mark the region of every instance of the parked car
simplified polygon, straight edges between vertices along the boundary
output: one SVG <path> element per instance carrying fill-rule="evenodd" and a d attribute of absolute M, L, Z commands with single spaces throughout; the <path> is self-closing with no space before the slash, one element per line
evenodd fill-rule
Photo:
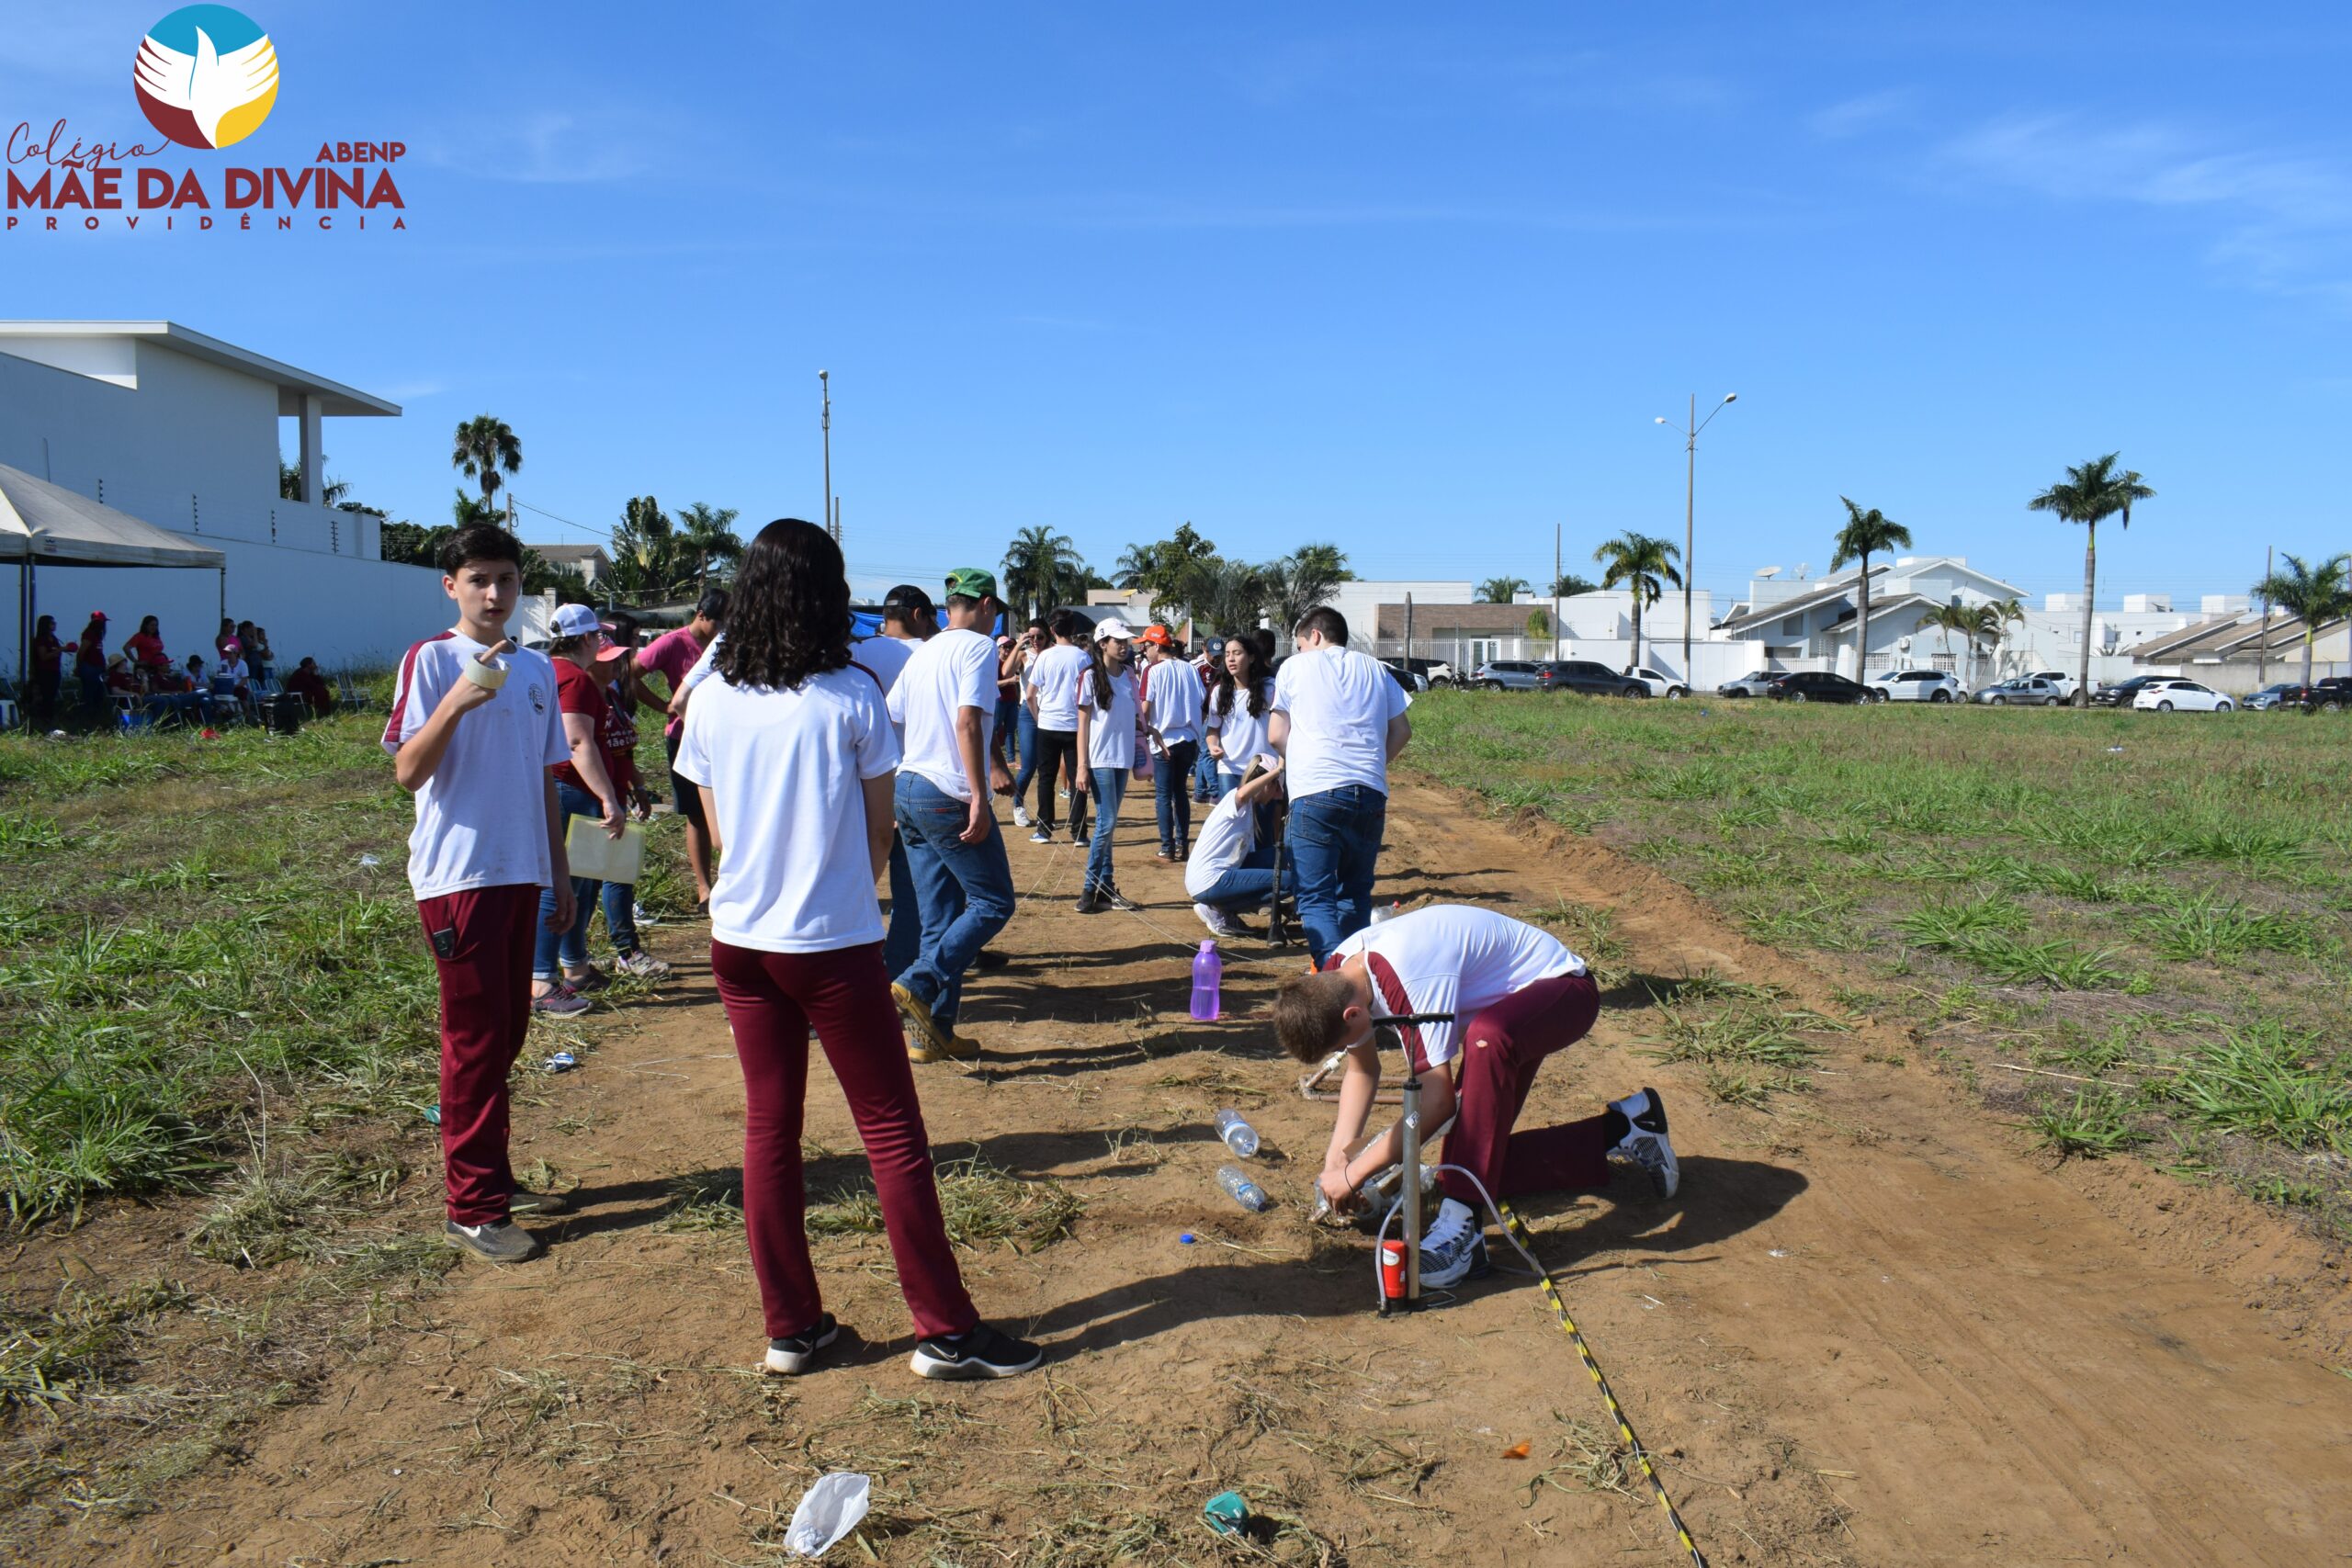
<path fill-rule="evenodd" d="M 2175 710 L 2224 712 L 2233 711 L 2234 705 L 2229 697 L 2197 682 L 2184 679 L 2158 679 L 2151 682 L 2133 696 L 2133 709 L 2167 712 Z"/>
<path fill-rule="evenodd" d="M 2064 695 L 2055 684 L 2041 677 L 2025 676 L 2000 682 L 1975 694 L 1974 702 L 1989 705 L 2059 705 L 2065 701 Z"/>
<path fill-rule="evenodd" d="M 1865 703 L 1876 700 L 1868 686 L 1831 671 L 1797 671 L 1781 675 L 1772 682 L 1767 694 L 1774 698 L 1797 702 Z"/>
<path fill-rule="evenodd" d="M 1431 682 L 1426 675 L 1413 669 L 1403 660 L 1394 658 L 1378 660 L 1407 692 L 1424 692 L 1430 689 Z"/>
<path fill-rule="evenodd" d="M 1547 688 L 1549 681 L 1548 664 L 1530 660 L 1491 660 L 1478 666 L 1474 672 L 1471 684 L 1492 690 L 1538 690 Z"/>
<path fill-rule="evenodd" d="M 1424 679 L 1425 689 L 1447 687 L 1456 684 L 1457 677 L 1453 667 L 1446 661 L 1419 658 L 1392 658 L 1382 661 L 1394 666 L 1407 668 Z"/>
<path fill-rule="evenodd" d="M 1967 700 L 1965 689 L 1953 674 L 1937 670 L 1906 669 L 1883 671 L 1867 682 L 1875 701 L 1915 701 L 1937 703 L 1954 703 Z"/>
<path fill-rule="evenodd" d="M 1626 676 L 1641 682 L 1647 687 L 1649 695 L 1679 700 L 1691 694 L 1687 684 L 1649 667 L 1629 666 L 1623 672 Z"/>
<path fill-rule="evenodd" d="M 2302 689 L 2298 682 L 2284 682 L 2274 683 L 2248 694 L 2244 705 L 2249 710 L 2263 711 L 2284 708 L 2300 705 Z"/>
<path fill-rule="evenodd" d="M 2045 681 L 2059 689 L 2062 701 L 2072 703 L 2078 687 L 2077 676 L 2057 670 L 2041 670 L 2028 672 L 2027 678 Z"/>
<path fill-rule="evenodd" d="M 2352 677 L 2328 677 L 2315 682 L 2305 695 L 2304 702 L 2307 708 L 2323 707 L 2339 709 L 2352 706 Z"/>
<path fill-rule="evenodd" d="M 1770 695 L 1771 686 L 1781 678 L 1782 672 L 1765 671 L 1740 676 L 1718 685 L 1717 695 L 1732 699 Z"/>
<path fill-rule="evenodd" d="M 1588 694 L 1648 698 L 1652 694 L 1647 685 L 1633 676 L 1616 671 L 1595 660 L 1555 660 L 1551 664 L 1552 681 L 1549 689 L 1556 691 L 1574 691 Z"/>
<path fill-rule="evenodd" d="M 2137 675 L 2110 686 L 2100 687 L 2092 694 L 2091 702 L 2095 705 L 2129 707 L 2139 691 L 2154 681 L 2165 678 L 2152 675 Z"/>

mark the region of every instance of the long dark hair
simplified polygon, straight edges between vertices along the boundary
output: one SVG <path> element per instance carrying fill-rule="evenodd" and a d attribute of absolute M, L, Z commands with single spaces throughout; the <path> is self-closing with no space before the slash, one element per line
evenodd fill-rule
<path fill-rule="evenodd" d="M 159 618 L 153 615 L 142 616 L 137 635 L 150 635 L 160 636 Z"/>
<path fill-rule="evenodd" d="M 716 671 L 738 688 L 796 689 L 812 675 L 845 668 L 851 661 L 852 617 L 844 562 L 839 546 L 822 527 L 797 518 L 780 518 L 763 526 L 747 549 L 727 608 L 727 625 L 714 660 Z"/>
<path fill-rule="evenodd" d="M 1115 709 L 1113 681 L 1109 667 L 1102 651 L 1102 641 L 1110 639 L 1092 638 L 1086 645 L 1090 664 L 1089 675 L 1092 682 L 1096 700 L 1094 705 L 1107 720 Z"/>
<path fill-rule="evenodd" d="M 1228 647 L 1238 640 L 1245 650 L 1248 712 L 1253 716 L 1261 716 L 1270 701 L 1266 689 L 1272 677 L 1267 655 L 1254 637 L 1246 636 L 1227 640 Z M 1217 660 L 1216 684 L 1210 695 L 1210 710 L 1228 717 L 1234 710 L 1236 681 L 1222 657 Z"/>

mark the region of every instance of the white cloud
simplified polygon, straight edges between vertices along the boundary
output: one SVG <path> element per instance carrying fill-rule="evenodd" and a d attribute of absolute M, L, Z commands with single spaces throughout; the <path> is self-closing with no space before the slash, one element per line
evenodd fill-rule
<path fill-rule="evenodd" d="M 1815 135 L 1835 141 L 1851 137 L 1873 127 L 1906 115 L 1917 96 L 1909 88 L 1895 88 L 1861 95 L 1830 105 L 1807 117 L 1806 125 Z"/>

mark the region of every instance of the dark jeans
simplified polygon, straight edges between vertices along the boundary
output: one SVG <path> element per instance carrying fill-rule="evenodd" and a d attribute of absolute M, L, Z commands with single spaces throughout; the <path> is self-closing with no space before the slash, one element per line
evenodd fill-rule
<path fill-rule="evenodd" d="M 77 666 L 76 674 L 80 686 L 82 705 L 86 708 L 95 709 L 105 706 L 107 699 L 104 667 Z"/>
<path fill-rule="evenodd" d="M 1035 747 L 1034 760 L 1025 761 L 1020 779 L 1025 782 L 1035 771 L 1042 774 L 1034 820 L 1048 830 L 1057 825 L 1057 787 L 1065 766 L 1076 766 L 1076 732 L 1040 728 L 1035 730 Z M 1016 782 L 1015 799 L 1019 800 L 1021 784 Z"/>
<path fill-rule="evenodd" d="M 927 1006 L 936 1021 L 950 1027 L 958 1014 L 963 977 L 978 953 L 1009 922 L 1015 909 L 1015 897 L 1003 838 L 991 820 L 987 836 L 976 845 L 963 842 L 959 836 L 967 819 L 969 807 L 915 773 L 901 771 L 896 784 L 896 816 L 921 913 L 921 943 L 916 958 L 894 978 Z"/>
<path fill-rule="evenodd" d="M 1299 922 L 1306 931 L 1312 959 L 1318 967 L 1340 942 L 1370 924 L 1371 896 L 1385 826 L 1386 795 L 1368 786 L 1354 784 L 1295 799 L 1290 804 L 1286 847 L 1294 874 Z"/>
<path fill-rule="evenodd" d="M 1227 871 L 1195 898 L 1196 902 L 1229 910 L 1253 909 L 1264 904 L 1275 888 L 1275 871 L 1271 868 L 1236 867 Z M 1285 875 L 1283 890 L 1286 894 L 1293 891 L 1292 878 Z"/>
<path fill-rule="evenodd" d="M 1213 801 L 1221 793 L 1217 784 L 1221 770 L 1217 761 L 1202 747 L 1193 767 L 1193 785 L 1195 795 L 1204 799 Z"/>
<path fill-rule="evenodd" d="M 594 914 L 603 883 L 595 879 L 574 876 L 571 879 L 576 903 L 576 912 L 572 926 L 560 932 L 548 930 L 548 919 L 557 906 L 553 887 L 541 889 L 538 921 L 535 924 L 534 978 L 544 981 L 559 980 L 558 964 L 570 971 L 588 966 L 587 933 Z M 560 807 L 567 820 L 574 816 L 601 820 L 604 808 L 592 794 L 559 780 L 557 787 Z"/>
<path fill-rule="evenodd" d="M 920 951 L 922 930 L 921 907 L 902 836 L 894 829 L 888 868 L 891 907 L 882 954 L 886 975 L 895 976 L 912 964 Z"/>
<path fill-rule="evenodd" d="M 1094 817 L 1091 840 L 1087 859 L 1086 880 L 1090 886 L 1102 890 L 1115 887 L 1112 844 L 1117 818 L 1130 777 L 1127 770 L 1099 768 L 1090 769 Z"/>
<path fill-rule="evenodd" d="M 1161 852 L 1170 854 L 1181 853 L 1189 847 L 1192 806 L 1193 769 L 1199 752 L 1198 742 L 1188 740 L 1169 744 L 1154 769 L 1155 798 Z"/>
<path fill-rule="evenodd" d="M 1018 767 L 1020 761 L 1016 714 L 1025 711 L 1025 707 L 1010 697 L 999 697 L 991 736 L 991 744 L 1010 769 Z"/>
<path fill-rule="evenodd" d="M 1017 744 L 1018 763 L 1012 797 L 1013 804 L 1018 807 L 1025 803 L 1027 787 L 1036 767 L 1037 729 L 1035 716 L 1024 704 L 1015 704 L 1012 728 Z"/>

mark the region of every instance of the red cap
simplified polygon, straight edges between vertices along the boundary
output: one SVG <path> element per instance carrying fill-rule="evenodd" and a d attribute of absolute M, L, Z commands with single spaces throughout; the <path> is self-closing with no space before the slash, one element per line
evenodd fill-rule
<path fill-rule="evenodd" d="M 1169 646 L 1172 640 L 1170 631 L 1163 626 L 1155 624 L 1147 627 L 1140 635 L 1140 640 L 1162 647 Z"/>

